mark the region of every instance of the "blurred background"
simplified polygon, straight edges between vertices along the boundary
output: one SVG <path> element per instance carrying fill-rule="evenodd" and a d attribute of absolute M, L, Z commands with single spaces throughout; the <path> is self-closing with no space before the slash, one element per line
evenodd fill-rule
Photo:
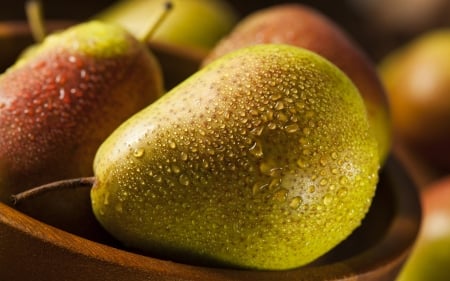
<path fill-rule="evenodd" d="M 243 16 L 257 9 L 285 2 L 298 2 L 317 8 L 340 24 L 366 51 L 373 60 L 378 61 L 390 50 L 409 40 L 414 36 L 429 29 L 450 25 L 450 0 L 345 0 L 333 1 L 325 0 L 283 1 L 267 0 L 263 1 L 253 0 L 228 0 Z M 46 18 L 51 19 L 62 19 L 81 20 L 86 19 L 115 2 L 114 0 L 80 0 L 74 1 L 42 0 Z M 16 20 L 25 18 L 24 5 L 26 1 L 9 1 L 4 3 L 0 13 L 0 20 Z"/>

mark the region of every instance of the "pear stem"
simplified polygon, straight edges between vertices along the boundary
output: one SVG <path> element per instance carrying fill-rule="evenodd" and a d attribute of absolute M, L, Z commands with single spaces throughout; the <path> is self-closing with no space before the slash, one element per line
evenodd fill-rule
<path fill-rule="evenodd" d="M 42 4 L 40 0 L 28 0 L 25 4 L 25 8 L 28 22 L 31 30 L 32 35 L 35 41 L 39 43 L 43 41 L 46 35 L 46 31 L 45 29 L 43 17 Z"/>
<path fill-rule="evenodd" d="M 170 12 L 173 8 L 173 3 L 170 1 L 166 1 L 161 12 L 158 16 L 156 21 L 150 25 L 145 34 L 139 38 L 141 42 L 148 42 L 154 34 L 170 13 Z"/>
<path fill-rule="evenodd" d="M 39 186 L 11 196 L 11 200 L 13 205 L 17 205 L 25 201 L 45 194 L 52 191 L 68 189 L 73 189 L 77 188 L 86 187 L 92 188 L 95 181 L 95 177 L 81 177 L 83 178 L 78 178 L 62 180 L 49 183 Z"/>

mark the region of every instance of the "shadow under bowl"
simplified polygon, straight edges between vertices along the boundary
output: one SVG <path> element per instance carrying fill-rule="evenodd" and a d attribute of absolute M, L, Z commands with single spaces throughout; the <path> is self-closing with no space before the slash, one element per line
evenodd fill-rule
<path fill-rule="evenodd" d="M 74 200 L 79 206 L 81 216 L 75 228 L 66 228 L 55 223 L 41 221 L 5 204 L 0 203 L 0 280 L 25 280 L 46 281 L 61 280 L 70 281 L 111 280 L 120 281 L 125 280 L 142 281 L 146 280 L 175 281 L 197 281 L 256 280 L 260 281 L 323 280 L 335 281 L 340 280 L 394 280 L 408 256 L 418 234 L 421 218 L 421 211 L 418 191 L 401 164 L 392 155 L 387 161 L 380 174 L 380 181 L 371 208 L 360 226 L 344 241 L 332 250 L 311 264 L 296 269 L 280 271 L 263 271 L 241 270 L 196 266 L 146 256 L 126 249 L 116 242 L 99 226 L 89 209 L 89 199 L 88 192 Z"/>

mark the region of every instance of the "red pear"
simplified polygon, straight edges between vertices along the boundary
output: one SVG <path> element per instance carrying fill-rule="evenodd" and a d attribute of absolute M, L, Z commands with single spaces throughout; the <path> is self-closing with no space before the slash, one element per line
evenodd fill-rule
<path fill-rule="evenodd" d="M 120 27 L 93 21 L 74 26 L 62 32 L 48 36 L 44 42 L 31 48 L 12 66 L 0 76 L 0 201 L 7 201 L 10 195 L 47 182 L 74 177 L 93 175 L 92 164 L 96 149 L 110 133 L 127 118 L 159 97 L 163 93 L 162 78 L 158 62 L 143 44 Z"/>

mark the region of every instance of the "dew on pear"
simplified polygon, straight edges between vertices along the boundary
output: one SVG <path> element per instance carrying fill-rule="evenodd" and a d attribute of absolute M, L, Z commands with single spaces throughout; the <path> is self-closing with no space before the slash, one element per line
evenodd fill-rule
<path fill-rule="evenodd" d="M 263 151 L 261 143 L 259 141 L 255 141 L 252 146 L 249 150 L 250 153 L 255 156 L 259 158 L 261 158 L 263 155 Z"/>
<path fill-rule="evenodd" d="M 300 206 L 302 202 L 302 198 L 300 196 L 296 196 L 292 198 L 289 204 L 289 207 L 293 209 L 298 209 Z"/>
<path fill-rule="evenodd" d="M 284 128 L 287 133 L 294 133 L 298 131 L 299 130 L 299 126 L 296 124 L 289 124 L 284 127 Z"/>
<path fill-rule="evenodd" d="M 339 197 L 343 197 L 347 195 L 348 191 L 346 187 L 340 187 L 337 192 L 337 194 Z"/>
<path fill-rule="evenodd" d="M 138 148 L 133 151 L 133 156 L 137 158 L 141 158 L 144 154 L 145 150 L 142 148 Z"/>
<path fill-rule="evenodd" d="M 188 160 L 188 154 L 187 153 L 183 151 L 183 152 L 180 153 L 181 160 L 186 161 Z"/>
<path fill-rule="evenodd" d="M 327 185 L 328 181 L 328 180 L 324 178 L 320 180 L 319 184 L 322 186 L 323 186 Z"/>
<path fill-rule="evenodd" d="M 183 174 L 182 173 L 179 177 L 179 183 L 185 186 L 188 186 L 190 183 L 189 177 L 187 175 Z"/>
<path fill-rule="evenodd" d="M 278 101 L 275 105 L 275 110 L 281 110 L 285 108 L 285 106 L 283 102 L 282 101 Z"/>
<path fill-rule="evenodd" d="M 172 165 L 171 169 L 173 173 L 177 174 L 180 173 L 181 170 L 179 166 L 175 165 Z"/>
<path fill-rule="evenodd" d="M 263 132 L 264 128 L 263 126 L 258 126 L 260 127 L 256 127 L 252 129 L 250 133 L 253 135 L 257 136 L 261 136 L 262 132 Z"/>
<path fill-rule="evenodd" d="M 289 117 L 285 114 L 281 112 L 278 112 L 276 116 L 279 121 L 285 123 L 288 121 L 289 121 Z"/>
<path fill-rule="evenodd" d="M 326 206 L 331 204 L 333 200 L 333 198 L 330 194 L 326 194 L 323 199 L 323 204 L 326 205 Z"/>
<path fill-rule="evenodd" d="M 298 167 L 303 168 L 307 168 L 309 164 L 308 165 L 308 161 L 305 161 L 305 160 L 301 158 L 296 161 L 298 162 L 296 162 Z"/>
<path fill-rule="evenodd" d="M 173 141 L 171 139 L 168 143 L 169 147 L 173 149 L 177 148 L 176 147 L 176 143 Z"/>
<path fill-rule="evenodd" d="M 277 177 L 275 178 L 273 178 L 269 184 L 269 190 L 273 190 L 281 184 L 281 178 Z"/>
<path fill-rule="evenodd" d="M 275 130 L 277 128 L 277 124 L 273 122 L 269 122 L 271 123 L 268 123 L 267 128 L 271 130 Z"/>
<path fill-rule="evenodd" d="M 274 192 L 272 196 L 272 199 L 278 202 L 285 202 L 287 200 L 288 190 L 287 190 L 283 188 Z"/>

